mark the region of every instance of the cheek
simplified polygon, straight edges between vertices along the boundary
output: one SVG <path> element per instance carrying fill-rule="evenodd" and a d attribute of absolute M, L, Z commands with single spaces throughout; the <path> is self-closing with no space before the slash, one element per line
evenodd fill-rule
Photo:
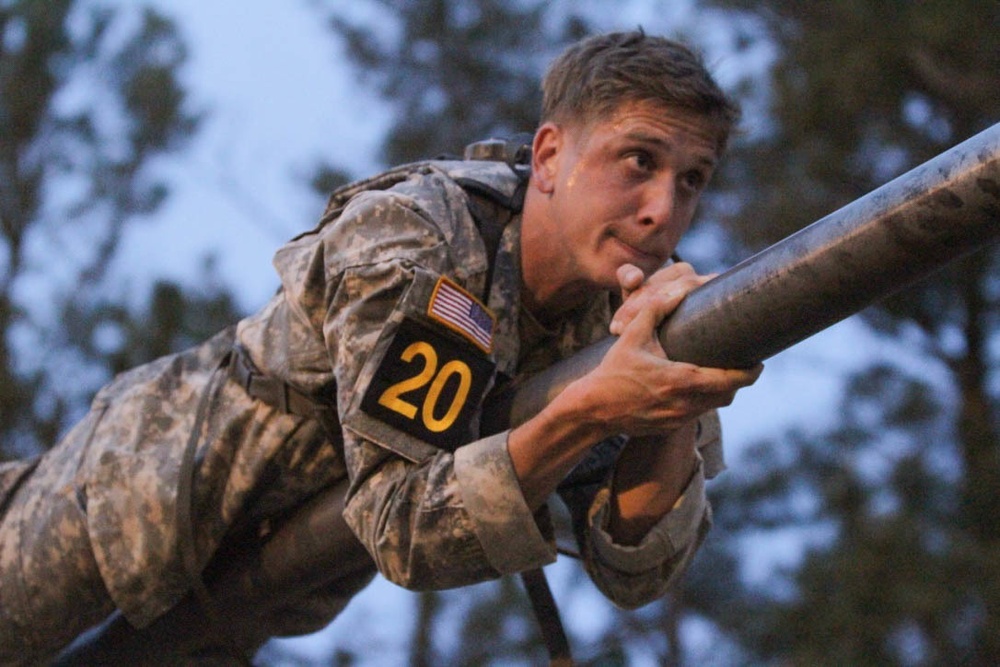
<path fill-rule="evenodd" d="M 675 224 L 673 226 L 673 231 L 672 235 L 675 242 L 679 241 L 682 236 L 687 233 L 693 220 L 696 206 L 686 206 L 679 209 Z"/>

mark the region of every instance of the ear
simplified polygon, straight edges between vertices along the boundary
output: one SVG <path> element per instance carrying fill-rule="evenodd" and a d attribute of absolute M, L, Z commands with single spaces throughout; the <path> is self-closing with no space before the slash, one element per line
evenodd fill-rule
<path fill-rule="evenodd" d="M 534 136 L 532 151 L 532 183 L 542 194 L 550 194 L 554 190 L 559 161 L 562 155 L 564 143 L 564 131 L 561 127 L 550 121 L 545 123 L 539 127 Z"/>

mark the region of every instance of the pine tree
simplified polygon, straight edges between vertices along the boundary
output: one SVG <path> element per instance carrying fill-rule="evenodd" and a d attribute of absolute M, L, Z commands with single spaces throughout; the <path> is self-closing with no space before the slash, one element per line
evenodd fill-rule
<path fill-rule="evenodd" d="M 85 311 L 108 307 L 105 273 L 123 228 L 158 207 L 168 192 L 151 167 L 156 158 L 180 148 L 196 127 L 197 117 L 190 112 L 176 74 L 186 55 L 172 23 L 147 8 L 133 7 L 114 9 L 94 3 L 65 0 L 14 0 L 0 5 L 0 334 L 0 458 L 31 455 L 53 444 L 59 433 L 84 409 L 87 399 L 114 369 L 96 336 L 115 346 L 110 329 L 81 329 L 82 322 L 98 322 Z"/>
<path fill-rule="evenodd" d="M 486 0 L 451 2 L 444 0 L 378 0 L 379 24 L 352 22 L 336 11 L 331 16 L 331 26 L 346 41 L 348 53 L 366 83 L 372 85 L 395 108 L 395 120 L 383 147 L 386 164 L 395 164 L 447 154 L 460 155 L 467 142 L 490 137 L 505 137 L 534 129 L 540 108 L 539 83 L 543 67 L 562 45 L 584 33 L 585 22 L 572 14 L 559 21 L 556 28 L 546 29 L 547 7 L 541 2 L 508 3 Z"/>
<path fill-rule="evenodd" d="M 727 559 L 742 560 L 737 535 L 777 536 L 795 526 L 812 538 L 800 566 L 771 578 L 766 587 L 747 588 L 723 601 L 705 597 L 706 613 L 755 656 L 798 664 L 997 664 L 1000 660 L 1000 552 L 997 493 L 1000 465 L 994 351 L 998 314 L 995 280 L 999 253 L 987 249 L 957 264 L 939 276 L 864 313 L 874 331 L 892 337 L 938 376 L 887 361 L 875 364 L 850 379 L 843 398 L 839 426 L 818 436 L 801 432 L 755 447 L 724 479 L 718 514 L 722 532 L 733 539 L 722 551 Z M 862 2 L 798 3 L 774 1 L 756 3 L 716 1 L 760 25 L 780 50 L 772 76 L 769 120 L 734 157 L 739 178 L 730 180 L 745 238 L 771 243 L 1000 120 L 1000 4 L 971 2 Z"/>

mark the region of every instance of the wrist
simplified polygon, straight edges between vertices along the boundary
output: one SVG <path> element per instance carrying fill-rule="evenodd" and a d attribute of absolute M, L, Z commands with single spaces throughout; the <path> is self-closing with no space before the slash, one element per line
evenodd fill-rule
<path fill-rule="evenodd" d="M 592 445 L 605 439 L 622 433 L 615 420 L 611 418 L 607 397 L 594 395 L 592 384 L 583 379 L 570 384 L 557 396 L 553 399 L 547 407 L 552 409 L 551 418 L 555 421 L 564 423 L 572 429 L 574 439 Z"/>
<path fill-rule="evenodd" d="M 559 483 L 586 454 L 593 445 L 611 435 L 608 425 L 595 416 L 593 411 L 583 407 L 586 403 L 578 402 L 577 390 L 570 386 L 557 396 L 540 413 L 509 431 L 507 443 L 508 451 L 525 498 L 533 511 L 543 504 Z"/>

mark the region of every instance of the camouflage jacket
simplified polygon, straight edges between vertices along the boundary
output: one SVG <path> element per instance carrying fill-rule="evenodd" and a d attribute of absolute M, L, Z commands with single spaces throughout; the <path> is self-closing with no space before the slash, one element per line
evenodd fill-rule
<path fill-rule="evenodd" d="M 271 524 L 320 489 L 348 476 L 350 481 L 345 517 L 386 578 L 415 589 L 456 587 L 553 562 L 556 554 L 552 530 L 542 516 L 533 516 L 523 498 L 506 449 L 506 432 L 479 438 L 480 407 L 498 378 L 530 374 L 607 335 L 611 296 L 603 292 L 552 330 L 543 328 L 520 307 L 519 218 L 505 228 L 487 286 L 490 263 L 461 182 L 468 177 L 508 196 L 517 183 L 508 166 L 498 163 L 451 162 L 426 164 L 386 191 L 365 191 L 335 205 L 325 224 L 281 247 L 273 260 L 282 286 L 266 307 L 201 346 L 123 374 L 98 394 L 93 407 L 102 417 L 81 451 L 89 526 L 97 562 L 112 598 L 133 624 L 142 627 L 175 603 L 191 587 L 178 556 L 178 484 L 185 444 L 196 437 L 192 511 L 196 551 L 205 564 L 228 534 L 266 534 Z M 603 529 L 608 513 L 607 460 L 596 480 L 566 490 L 587 569 L 600 589 L 619 605 L 636 606 L 659 596 L 695 550 L 711 521 L 700 469 L 681 500 L 638 547 L 617 547 Z M 235 340 L 259 369 L 319 401 L 335 405 L 342 426 L 335 433 L 316 420 L 286 414 L 249 396 L 219 368 Z M 717 429 L 705 429 L 702 450 L 721 462 Z M 207 412 L 193 435 L 199 403 L 207 393 Z"/>

